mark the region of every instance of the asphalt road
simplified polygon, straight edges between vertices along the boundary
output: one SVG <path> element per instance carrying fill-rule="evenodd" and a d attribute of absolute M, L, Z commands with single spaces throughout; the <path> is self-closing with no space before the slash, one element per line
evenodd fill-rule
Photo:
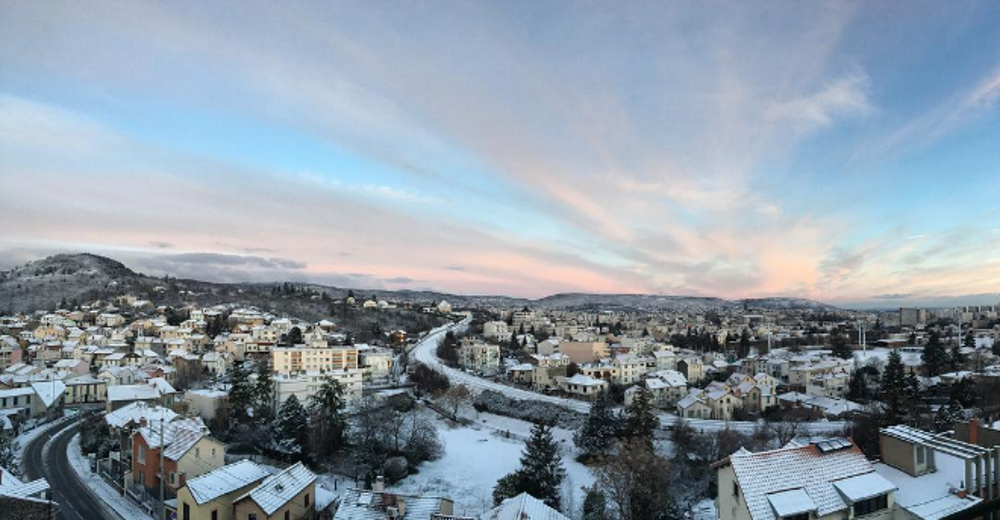
<path fill-rule="evenodd" d="M 416 344 L 412 351 L 413 358 L 434 370 L 447 376 L 453 384 L 462 383 L 472 391 L 493 390 L 514 399 L 539 401 L 557 405 L 581 413 L 587 413 L 591 407 L 589 402 L 538 393 L 533 391 L 517 388 L 479 377 L 446 365 L 436 356 L 436 349 L 448 330 L 460 330 L 472 320 L 467 318 L 455 324 L 446 325 L 433 330 Z M 729 428 L 746 433 L 752 433 L 758 425 L 753 421 L 732 421 L 701 419 L 685 419 L 690 426 L 698 430 L 707 431 L 717 431 Z M 842 421 L 805 422 L 802 426 L 806 432 L 814 434 L 837 433 L 842 432 L 847 424 Z M 662 428 L 670 428 L 681 419 L 677 415 L 661 411 L 657 413 Z"/>
<path fill-rule="evenodd" d="M 81 482 L 70 465 L 67 454 L 68 445 L 79 429 L 80 418 L 55 427 L 41 434 L 27 445 L 24 455 L 24 466 L 27 479 L 32 480 L 43 477 L 47 479 L 51 488 L 52 498 L 59 506 L 57 520 L 118 520 L 115 516 L 110 516 L 97 497 L 93 495 L 85 484 Z"/>

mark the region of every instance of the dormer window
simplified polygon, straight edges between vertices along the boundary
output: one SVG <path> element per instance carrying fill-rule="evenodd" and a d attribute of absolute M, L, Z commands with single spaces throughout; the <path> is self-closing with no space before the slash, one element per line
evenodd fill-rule
<path fill-rule="evenodd" d="M 888 495 L 884 494 L 854 503 L 853 507 L 855 516 L 862 516 L 874 513 L 888 508 Z"/>

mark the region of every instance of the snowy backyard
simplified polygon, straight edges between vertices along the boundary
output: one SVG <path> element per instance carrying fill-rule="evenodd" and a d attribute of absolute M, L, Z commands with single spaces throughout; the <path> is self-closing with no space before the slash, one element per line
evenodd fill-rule
<path fill-rule="evenodd" d="M 518 468 L 520 456 L 532 425 L 528 422 L 484 413 L 470 411 L 465 415 L 476 422 L 470 426 L 456 426 L 450 421 L 437 418 L 436 423 L 441 441 L 444 447 L 444 454 L 440 459 L 422 464 L 419 473 L 408 477 L 390 488 L 394 492 L 450 497 L 455 500 L 455 514 L 478 515 L 492 507 L 492 493 L 497 480 Z M 584 493 L 580 487 L 591 485 L 594 479 L 588 468 L 572 459 L 575 455 L 571 432 L 558 428 L 553 431 L 554 436 L 563 446 L 563 463 L 566 470 L 566 477 L 563 483 L 563 507 L 571 512 L 582 504 Z M 506 431 L 510 431 L 510 438 L 505 438 Z"/>

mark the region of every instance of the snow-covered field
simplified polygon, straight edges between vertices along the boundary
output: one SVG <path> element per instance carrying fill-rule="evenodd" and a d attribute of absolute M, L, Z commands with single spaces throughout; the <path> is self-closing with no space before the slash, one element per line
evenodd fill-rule
<path fill-rule="evenodd" d="M 439 418 L 436 422 L 445 453 L 440 459 L 422 464 L 419 473 L 408 477 L 389 489 L 401 493 L 441 496 L 455 500 L 455 514 L 478 515 L 492 507 L 492 492 L 497 480 L 518 468 L 524 441 L 531 429 L 531 423 L 489 414 L 477 414 L 478 420 L 475 426 L 455 426 L 448 421 Z M 584 494 L 580 487 L 591 485 L 594 479 L 586 467 L 572 459 L 575 455 L 571 431 L 556 429 L 553 436 L 563 444 L 563 462 L 567 474 L 563 484 L 563 509 L 574 510 L 582 504 Z M 506 439 L 504 432 L 509 430 L 512 437 Z"/>

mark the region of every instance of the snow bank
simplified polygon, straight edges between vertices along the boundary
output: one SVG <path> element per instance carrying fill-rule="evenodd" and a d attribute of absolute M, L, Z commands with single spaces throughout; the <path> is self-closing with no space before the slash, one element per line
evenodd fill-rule
<path fill-rule="evenodd" d="M 124 497 L 101 477 L 91 471 L 88 461 L 81 452 L 79 434 L 75 434 L 68 445 L 67 454 L 70 464 L 76 474 L 104 504 L 112 509 L 122 518 L 141 520 L 154 520 L 144 510 Z"/>

